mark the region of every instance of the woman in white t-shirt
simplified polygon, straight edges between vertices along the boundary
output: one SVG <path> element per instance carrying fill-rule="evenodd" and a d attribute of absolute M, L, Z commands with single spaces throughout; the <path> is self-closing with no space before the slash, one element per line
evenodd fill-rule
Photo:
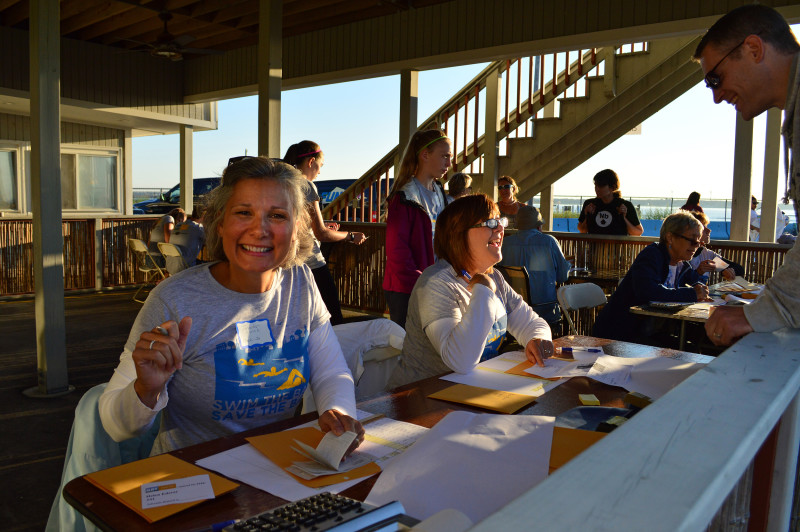
<path fill-rule="evenodd" d="M 464 196 L 448 205 L 437 219 L 434 246 L 438 261 L 423 272 L 411 293 L 402 357 L 390 380 L 390 387 L 451 371 L 467 373 L 481 361 L 495 357 L 506 331 L 510 332 L 524 348 L 529 361 L 544 366 L 543 359 L 553 355 L 550 326 L 506 282 L 501 273 L 492 267 L 502 259 L 501 246 L 507 219 L 501 216 L 496 204 L 484 194 Z"/>

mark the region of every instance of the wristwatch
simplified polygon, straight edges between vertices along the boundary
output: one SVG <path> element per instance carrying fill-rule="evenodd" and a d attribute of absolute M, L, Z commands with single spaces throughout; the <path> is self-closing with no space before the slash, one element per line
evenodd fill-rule
<path fill-rule="evenodd" d="M 353 242 L 354 240 L 354 233 L 352 232 L 348 232 L 348 240 L 349 242 Z"/>

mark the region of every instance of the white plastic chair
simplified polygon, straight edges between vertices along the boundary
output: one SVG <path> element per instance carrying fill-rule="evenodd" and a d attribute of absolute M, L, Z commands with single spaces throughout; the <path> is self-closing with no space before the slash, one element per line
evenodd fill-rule
<path fill-rule="evenodd" d="M 166 268 L 170 275 L 173 275 L 189 267 L 189 266 L 184 257 L 180 246 L 170 243 L 162 242 L 158 242 L 158 247 L 161 254 L 165 260 Z"/>
<path fill-rule="evenodd" d="M 145 282 L 134 295 L 133 300 L 140 303 L 144 303 L 144 299 L 139 299 L 140 293 L 148 288 L 148 286 L 155 285 L 157 279 L 165 279 L 166 275 L 155 259 L 154 255 L 150 253 L 147 246 L 141 239 L 129 238 L 128 241 L 129 248 L 134 256 L 134 261 L 138 270 L 146 275 Z"/>
<path fill-rule="evenodd" d="M 568 322 L 571 334 L 577 335 L 577 331 L 568 311 L 583 309 L 595 308 L 595 307 L 606 304 L 607 299 L 602 289 L 597 285 L 593 283 L 579 283 L 575 284 L 568 284 L 559 288 L 557 292 L 557 297 L 559 305 Z"/>

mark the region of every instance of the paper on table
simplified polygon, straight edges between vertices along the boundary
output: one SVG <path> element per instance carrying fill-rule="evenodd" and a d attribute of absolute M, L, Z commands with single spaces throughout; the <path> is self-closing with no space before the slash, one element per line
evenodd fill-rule
<path fill-rule="evenodd" d="M 724 270 L 728 268 L 729 264 L 722 259 L 721 257 L 715 256 L 713 260 L 715 267 L 715 271 L 719 272 Z"/>
<path fill-rule="evenodd" d="M 706 365 L 705 364 L 687 362 L 665 357 L 639 358 L 628 358 L 605 356 L 598 359 L 593 368 L 597 368 L 599 363 L 605 368 L 604 372 L 619 370 L 625 372 L 620 368 L 627 367 L 629 377 L 624 384 L 612 384 L 629 390 L 639 392 L 654 400 L 662 396 L 681 382 Z M 603 375 L 596 377 L 590 373 L 589 377 L 602 382 Z"/>
<path fill-rule="evenodd" d="M 361 481 L 357 479 L 321 488 L 312 488 L 303 485 L 272 462 L 249 443 L 199 460 L 197 464 L 220 473 L 287 500 L 294 501 L 325 491 L 339 493 Z M 430 429 L 413 424 L 397 421 L 389 418 L 381 417 L 363 424 L 366 432 L 364 441 L 359 447 L 359 452 L 374 456 L 381 465 L 410 446 Z M 359 420 L 374 416 L 363 415 L 360 410 L 358 414 Z"/>
<path fill-rule="evenodd" d="M 541 380 L 532 375 L 522 375 L 506 373 L 527 360 L 523 351 L 514 351 L 505 353 L 480 363 L 473 370 L 466 374 L 451 373 L 442 377 L 440 379 L 471 386 L 537 397 L 563 383 L 567 379 L 562 379 L 555 381 Z"/>
<path fill-rule="evenodd" d="M 628 389 L 627 386 L 631 373 L 631 367 L 619 361 L 626 360 L 618 357 L 604 356 L 598 358 L 586 376 L 598 381 L 609 385 L 622 387 Z"/>
<path fill-rule="evenodd" d="M 478 522 L 545 478 L 548 473 L 550 452 L 555 418 L 543 416 L 514 416 L 452 412 L 436 425 L 411 448 L 387 464 L 365 502 L 377 505 L 396 500 L 401 502 L 409 515 L 422 520 L 445 508 L 453 508 L 465 513 L 473 522 Z"/>
<path fill-rule="evenodd" d="M 431 398 L 475 406 L 502 413 L 511 414 L 518 411 L 536 400 L 531 396 L 502 391 L 486 389 L 462 384 L 456 384 L 429 395 Z"/>
<path fill-rule="evenodd" d="M 543 378 L 552 378 L 559 377 L 564 378 L 578 376 L 586 376 L 594 363 L 588 362 L 583 362 L 578 360 L 570 361 L 559 359 L 545 359 L 545 367 L 533 365 L 523 371 Z"/>
<path fill-rule="evenodd" d="M 316 449 L 298 440 L 293 441 L 301 449 L 291 448 L 312 460 L 306 461 L 294 461 L 287 471 L 303 479 L 310 480 L 321 476 L 350 471 L 374 461 L 372 457 L 356 452 L 352 453 L 346 462 L 342 463 L 342 459 L 352 443 L 357 437 L 356 433 L 348 431 L 337 437 L 333 432 L 326 433 Z"/>
<path fill-rule="evenodd" d="M 147 483 L 141 486 L 142 509 L 154 508 L 162 506 L 211 499 L 215 497 L 210 478 L 208 474 L 204 474 L 185 478 Z"/>

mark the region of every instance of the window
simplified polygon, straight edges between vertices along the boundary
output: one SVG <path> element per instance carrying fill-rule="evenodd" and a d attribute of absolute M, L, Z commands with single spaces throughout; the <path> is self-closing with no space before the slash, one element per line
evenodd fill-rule
<path fill-rule="evenodd" d="M 67 209 L 90 210 L 116 210 L 118 205 L 117 182 L 117 155 L 74 153 L 61 153 L 61 174 L 62 208 Z"/>
<path fill-rule="evenodd" d="M 18 210 L 17 166 L 17 150 L 0 150 L 0 209 L 5 210 Z"/>

